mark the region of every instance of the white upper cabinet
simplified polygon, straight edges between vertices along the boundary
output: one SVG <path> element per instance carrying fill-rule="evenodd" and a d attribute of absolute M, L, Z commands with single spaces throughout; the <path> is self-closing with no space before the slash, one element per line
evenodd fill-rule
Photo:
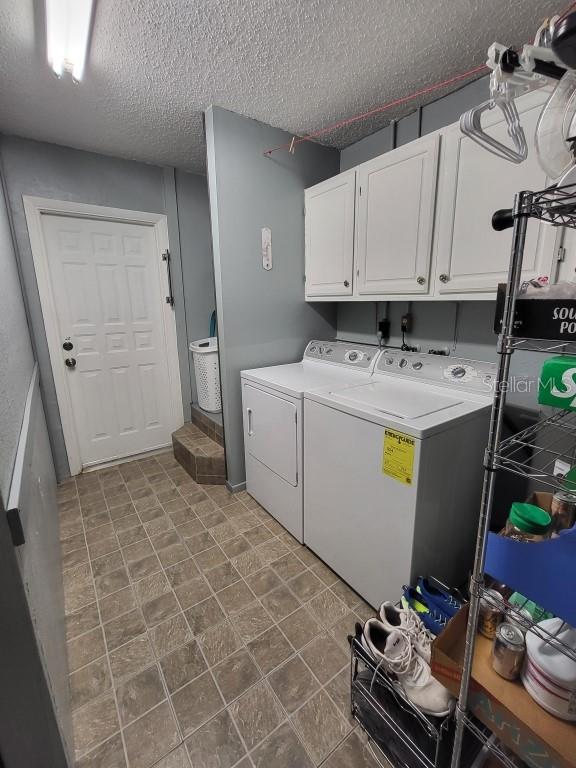
<path fill-rule="evenodd" d="M 306 280 L 305 287 L 306 297 L 323 296 L 351 296 L 353 288 L 354 228 L 356 170 L 351 170 L 305 190 L 305 267 Z"/>
<path fill-rule="evenodd" d="M 435 199 L 440 136 L 436 135 L 419 139 L 361 165 L 358 169 L 357 216 L 357 250 L 356 257 L 358 294 L 383 295 L 393 294 L 428 293 L 431 258 Z"/>
<path fill-rule="evenodd" d="M 523 97 L 516 102 L 529 147 L 528 159 L 516 165 L 493 155 L 462 134 L 457 123 L 443 131 L 441 172 L 438 193 L 437 224 L 438 228 L 435 285 L 432 289 L 441 294 L 484 292 L 495 292 L 498 282 L 506 282 L 510 257 L 512 230 L 497 232 L 491 228 L 491 216 L 498 208 L 512 208 L 515 194 L 522 190 L 540 190 L 550 183 L 539 165 L 534 144 L 534 131 L 547 93 L 537 92 Z M 524 257 L 523 279 L 530 279 L 542 275 L 550 275 L 554 251 L 555 230 L 548 225 L 533 220 L 529 222 Z M 487 116 L 485 124 L 499 141 L 510 144 L 501 110 L 496 110 Z"/>
<path fill-rule="evenodd" d="M 539 165 L 534 143 L 536 123 L 550 91 L 546 88 L 520 97 L 516 102 L 528 144 L 528 159 L 517 165 L 493 155 L 460 132 L 459 122 L 409 143 L 306 190 L 306 298 L 310 300 L 377 301 L 392 299 L 450 300 L 495 298 L 498 284 L 507 281 L 513 230 L 495 232 L 490 223 L 495 210 L 512 208 L 515 195 L 522 190 L 539 191 L 551 184 Z M 523 281 L 546 275 L 555 281 L 557 236 L 563 233 L 543 222 L 529 220 L 522 274 Z M 510 143 L 502 113 L 497 109 L 483 116 L 483 126 L 502 143 Z"/>

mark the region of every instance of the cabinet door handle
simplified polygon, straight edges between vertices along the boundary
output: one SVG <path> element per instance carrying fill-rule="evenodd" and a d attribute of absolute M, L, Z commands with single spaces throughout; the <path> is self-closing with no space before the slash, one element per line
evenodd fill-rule
<path fill-rule="evenodd" d="M 247 412 L 248 426 L 247 430 L 248 432 L 248 436 L 252 436 L 253 435 L 252 422 L 252 410 L 251 408 L 247 408 Z"/>
<path fill-rule="evenodd" d="M 349 281 L 347 280 L 345 280 L 344 283 L 343 283 L 346 288 L 349 287 Z"/>
<path fill-rule="evenodd" d="M 421 276 L 420 275 L 417 279 L 417 283 L 420 285 L 424 285 L 426 281 L 425 277 Z"/>
<path fill-rule="evenodd" d="M 439 277 L 440 282 L 445 283 L 449 282 L 450 277 L 446 274 L 440 274 Z"/>

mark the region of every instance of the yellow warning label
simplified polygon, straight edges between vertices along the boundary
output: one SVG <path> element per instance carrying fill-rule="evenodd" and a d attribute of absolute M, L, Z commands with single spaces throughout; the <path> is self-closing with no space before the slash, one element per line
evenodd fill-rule
<path fill-rule="evenodd" d="M 403 433 L 388 429 L 385 429 L 382 461 L 382 472 L 387 475 L 405 484 L 412 485 L 415 445 L 415 439 L 410 436 Z"/>

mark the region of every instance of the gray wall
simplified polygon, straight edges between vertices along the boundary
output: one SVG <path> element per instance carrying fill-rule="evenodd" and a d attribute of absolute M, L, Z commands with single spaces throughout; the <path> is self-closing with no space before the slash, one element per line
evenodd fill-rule
<path fill-rule="evenodd" d="M 8 674 L 2 677 L 12 707 L 10 717 L 11 733 L 6 730 L 7 722 L 3 719 L 2 750 L 7 767 L 19 765 L 24 761 L 31 766 L 46 764 L 63 765 L 63 746 L 56 722 L 49 687 L 63 734 L 71 751 L 71 726 L 64 633 L 64 605 L 60 560 L 59 529 L 54 468 L 42 407 L 37 388 L 28 436 L 29 452 L 24 463 L 24 472 L 18 504 L 25 535 L 25 544 L 15 551 L 8 537 L 3 505 L 7 505 L 26 402 L 34 369 L 34 357 L 3 186 L 0 177 L 0 510 L 2 514 L 0 535 L 4 578 L 2 585 L 2 619 L 10 617 L 3 629 L 3 668 L 19 670 L 18 691 L 9 692 L 16 681 Z M 24 746 L 13 726 L 23 735 L 26 717 L 32 728 Z M 13 635 L 15 627 L 21 632 L 20 638 Z M 35 670 L 35 678 L 30 677 L 29 670 Z"/>
<path fill-rule="evenodd" d="M 308 305 L 304 300 L 304 220 L 303 211 L 304 189 L 338 172 L 339 156 L 337 151 L 309 143 L 299 145 L 295 154 L 279 153 L 270 158 L 262 154 L 269 147 L 289 141 L 291 137 L 284 132 L 217 107 L 210 107 L 206 114 L 209 189 L 210 197 L 223 397 L 223 411 L 228 479 L 230 485 L 237 486 L 245 481 L 243 445 L 240 373 L 242 369 L 289 362 L 301 357 L 306 342 L 312 337 L 329 338 L 334 336 L 334 307 L 330 304 Z M 269 227 L 272 232 L 273 269 L 268 272 L 262 269 L 261 250 L 261 227 Z"/>
<path fill-rule="evenodd" d="M 210 317 L 216 306 L 214 283 L 214 273 L 212 253 L 212 241 L 207 181 L 206 177 L 176 170 L 176 187 L 178 214 L 180 225 L 180 243 L 184 291 L 186 299 L 186 324 L 188 341 L 209 337 Z M 187 350 L 186 358 L 190 365 L 191 396 L 193 401 L 197 403 L 197 392 L 192 361 Z"/>
<path fill-rule="evenodd" d="M 69 470 L 34 269 L 22 199 L 23 194 L 148 212 L 166 213 L 168 217 L 170 244 L 172 252 L 176 318 L 185 419 L 190 415 L 190 375 L 188 361 L 183 281 L 180 260 L 180 240 L 175 175 L 173 170 L 9 136 L 0 136 L 0 160 L 5 178 L 36 356 L 40 367 L 42 392 L 58 478 L 68 477 Z M 205 200 L 197 218 L 207 214 Z"/>
<path fill-rule="evenodd" d="M 488 99 L 488 78 L 481 78 L 423 107 L 420 114 L 416 111 L 396 122 L 395 129 L 392 124 L 381 130 L 349 146 L 341 151 L 340 170 L 344 171 L 415 139 L 419 134 L 419 127 L 424 135 L 457 121 L 463 112 Z M 394 130 L 396 140 L 394 145 Z"/>
<path fill-rule="evenodd" d="M 0 494 L 6 504 L 12 474 L 26 398 L 34 364 L 34 359 L 25 310 L 21 291 L 17 265 L 3 189 L 0 183 L 0 397 Z"/>

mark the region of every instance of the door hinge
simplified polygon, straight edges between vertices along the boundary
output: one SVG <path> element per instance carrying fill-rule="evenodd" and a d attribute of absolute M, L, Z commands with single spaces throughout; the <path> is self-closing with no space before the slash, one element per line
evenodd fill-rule
<path fill-rule="evenodd" d="M 12 542 L 15 547 L 23 545 L 25 542 L 25 538 L 21 520 L 18 508 L 14 508 L 6 511 L 6 513 L 8 526 L 10 531 Z"/>
<path fill-rule="evenodd" d="M 557 252 L 557 262 L 561 263 L 565 261 L 566 254 L 566 250 L 564 246 L 559 246 Z"/>

